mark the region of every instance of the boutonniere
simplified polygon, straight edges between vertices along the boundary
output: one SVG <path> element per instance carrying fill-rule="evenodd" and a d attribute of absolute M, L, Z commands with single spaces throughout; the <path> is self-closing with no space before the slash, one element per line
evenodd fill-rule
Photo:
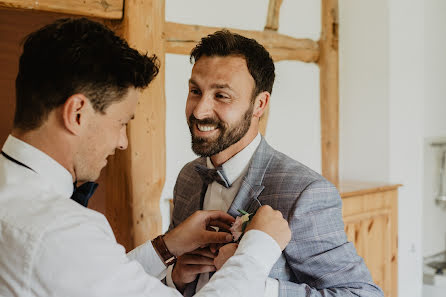
<path fill-rule="evenodd" d="M 238 211 L 241 215 L 242 216 L 237 216 L 235 222 L 234 222 L 229 230 L 233 236 L 234 243 L 235 242 L 239 242 L 245 231 L 247 225 L 254 214 L 250 214 L 247 212 L 243 210 L 238 209 Z"/>

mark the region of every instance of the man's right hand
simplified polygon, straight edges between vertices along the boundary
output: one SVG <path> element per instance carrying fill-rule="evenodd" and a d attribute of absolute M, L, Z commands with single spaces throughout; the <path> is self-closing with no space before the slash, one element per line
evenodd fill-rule
<path fill-rule="evenodd" d="M 216 267 L 214 265 L 214 258 L 216 257 L 214 253 L 212 253 L 208 247 L 204 248 L 201 248 L 191 252 L 183 255 L 178 258 L 172 272 L 172 280 L 176 286 L 177 290 L 183 293 L 185 288 L 186 284 L 193 282 L 199 274 L 203 273 L 216 271 Z"/>
<path fill-rule="evenodd" d="M 206 247 L 212 243 L 227 243 L 232 241 L 232 235 L 225 232 L 215 232 L 212 228 L 209 232 L 210 226 L 214 226 L 225 229 L 229 229 L 231 225 L 235 220 L 233 217 L 228 214 L 221 211 L 211 210 L 207 211 L 197 211 L 176 227 L 164 235 L 163 239 L 169 251 L 177 257 L 200 248 Z"/>
<path fill-rule="evenodd" d="M 245 233 L 250 230 L 257 230 L 262 231 L 266 233 L 274 239 L 278 244 L 282 250 L 286 247 L 289 242 L 291 238 L 291 231 L 288 225 L 288 222 L 284 219 L 281 211 L 273 210 L 270 206 L 266 205 L 259 208 L 253 218 L 251 222 L 247 226 Z"/>

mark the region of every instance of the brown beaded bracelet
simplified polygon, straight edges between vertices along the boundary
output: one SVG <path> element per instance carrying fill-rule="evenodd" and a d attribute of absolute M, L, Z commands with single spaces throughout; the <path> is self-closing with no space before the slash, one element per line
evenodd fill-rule
<path fill-rule="evenodd" d="M 169 251 L 164 241 L 163 236 L 164 235 L 159 235 L 159 236 L 152 240 L 152 244 L 158 254 L 166 266 L 172 265 L 172 264 L 176 263 L 177 258 Z"/>

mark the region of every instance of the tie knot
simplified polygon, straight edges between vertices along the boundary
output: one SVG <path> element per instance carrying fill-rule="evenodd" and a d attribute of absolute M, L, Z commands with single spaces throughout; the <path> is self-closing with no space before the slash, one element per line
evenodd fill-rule
<path fill-rule="evenodd" d="M 230 188 L 231 184 L 228 179 L 224 173 L 223 169 L 221 166 L 215 169 L 209 168 L 205 166 L 198 164 L 196 166 L 195 164 L 195 169 L 200 176 L 204 184 L 208 185 L 215 181 L 217 182 L 226 188 Z"/>

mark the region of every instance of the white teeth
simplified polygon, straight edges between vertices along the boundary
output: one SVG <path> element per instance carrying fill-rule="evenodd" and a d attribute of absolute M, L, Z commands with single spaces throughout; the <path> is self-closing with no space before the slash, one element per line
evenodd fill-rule
<path fill-rule="evenodd" d="M 216 127 L 217 126 L 201 125 L 197 124 L 198 129 L 202 132 L 206 132 L 214 130 Z"/>

